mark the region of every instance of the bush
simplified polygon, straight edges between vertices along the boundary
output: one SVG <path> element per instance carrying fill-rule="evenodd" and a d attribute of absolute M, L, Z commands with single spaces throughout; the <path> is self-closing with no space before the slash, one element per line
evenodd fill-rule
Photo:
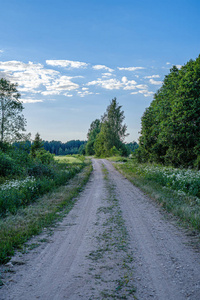
<path fill-rule="evenodd" d="M 19 173 L 19 171 L 17 171 L 17 168 L 14 160 L 8 155 L 4 153 L 0 150 L 0 176 L 2 176 L 6 177 L 12 175 L 16 173 Z"/>
<path fill-rule="evenodd" d="M 31 166 L 28 167 L 27 173 L 28 171 L 28 176 L 41 177 L 45 176 L 48 177 L 53 178 L 54 176 L 54 171 L 52 167 L 53 166 L 47 165 L 41 163 L 43 162 L 35 160 L 34 163 L 33 162 Z"/>
<path fill-rule="evenodd" d="M 36 151 L 35 152 L 35 157 L 36 159 L 41 161 L 42 164 L 49 164 L 53 162 L 54 160 L 54 155 L 44 149 L 40 149 Z"/>

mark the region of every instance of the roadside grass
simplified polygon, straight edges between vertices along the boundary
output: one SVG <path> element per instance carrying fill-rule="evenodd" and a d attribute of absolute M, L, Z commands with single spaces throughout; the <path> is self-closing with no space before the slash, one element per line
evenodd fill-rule
<path fill-rule="evenodd" d="M 90 161 L 88 161 L 84 168 L 77 174 L 64 185 L 55 189 L 50 193 L 45 194 L 43 197 L 39 198 L 32 203 L 25 207 L 22 207 L 17 210 L 15 214 L 9 214 L 5 217 L 0 219 L 0 263 L 6 263 L 13 256 L 16 249 L 22 249 L 24 243 L 28 241 L 32 236 L 41 233 L 44 228 L 54 224 L 57 220 L 61 220 L 63 216 L 69 212 L 75 203 L 75 199 L 88 180 L 92 169 L 92 165 Z"/>
<path fill-rule="evenodd" d="M 200 171 L 197 171 L 189 169 L 180 169 L 153 164 L 139 164 L 132 159 L 127 159 L 127 162 L 121 163 L 120 158 L 111 159 L 111 161 L 117 162 L 112 165 L 119 171 L 130 181 L 154 199 L 159 202 L 161 206 L 169 212 L 178 217 L 186 225 L 195 230 L 200 231 Z"/>
<path fill-rule="evenodd" d="M 20 207 L 24 207 L 34 202 L 40 197 L 45 194 L 53 190 L 59 186 L 63 185 L 69 180 L 75 176 L 85 165 L 85 157 L 78 155 L 74 156 L 71 160 L 69 164 L 65 157 L 56 158 L 51 164 L 47 165 L 41 163 L 36 162 L 32 167 L 29 167 L 29 171 L 31 175 L 27 176 L 27 174 L 23 179 L 19 176 L 14 178 L 9 178 L 5 179 L 0 186 L 0 217 L 4 217 L 10 213 L 15 214 Z"/>

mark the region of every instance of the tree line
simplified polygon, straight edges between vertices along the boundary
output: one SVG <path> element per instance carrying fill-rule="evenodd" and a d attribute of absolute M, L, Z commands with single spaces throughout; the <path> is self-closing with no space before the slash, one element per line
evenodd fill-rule
<path fill-rule="evenodd" d="M 154 98 L 150 105 L 145 111 L 142 117 L 141 122 L 142 126 L 141 133 L 139 140 L 139 149 L 137 152 L 137 156 L 140 162 L 146 161 L 155 162 L 169 165 L 189 167 L 187 166 L 193 166 L 200 167 L 200 54 L 196 60 L 191 60 L 179 69 L 175 66 L 172 67 L 169 74 L 165 76 L 162 87 L 155 93 Z"/>
<path fill-rule="evenodd" d="M 49 141 L 41 140 L 42 142 L 41 141 L 42 148 L 51 153 L 51 154 L 60 155 L 80 154 L 84 154 L 85 153 L 84 150 L 86 143 L 86 141 L 74 140 L 69 141 L 65 143 L 64 143 L 60 141 L 54 141 L 56 140 Z M 31 142 L 32 141 L 27 141 L 23 142 L 14 142 L 12 145 L 17 148 L 22 148 L 22 144 L 23 146 L 23 148 L 30 152 L 31 150 L 31 148 L 35 141 Z M 40 137 L 39 133 L 37 133 L 35 139 L 39 134 L 39 138 Z"/>

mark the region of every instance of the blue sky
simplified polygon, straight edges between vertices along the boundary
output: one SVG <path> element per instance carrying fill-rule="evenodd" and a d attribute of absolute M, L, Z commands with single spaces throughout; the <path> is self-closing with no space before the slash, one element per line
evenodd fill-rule
<path fill-rule="evenodd" d="M 196 59 L 200 52 L 200 0 L 170 0 L 166 1 L 148 0 L 72 0 L 0 0 L 0 76 L 17 83 L 25 109 L 23 113 L 27 121 L 27 131 L 32 133 L 32 139 L 38 131 L 44 140 L 59 140 L 65 142 L 72 139 L 86 139 L 88 129 L 92 121 L 101 117 L 112 99 L 116 97 L 125 114 L 125 120 L 130 134 L 126 141 L 138 140 L 142 115 L 153 99 L 154 93 L 161 87 L 163 79 L 173 65 L 180 67 L 191 59 Z"/>

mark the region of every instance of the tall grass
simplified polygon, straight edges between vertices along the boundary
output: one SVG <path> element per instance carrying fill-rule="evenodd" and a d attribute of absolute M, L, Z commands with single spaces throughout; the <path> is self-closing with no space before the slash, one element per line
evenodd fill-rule
<path fill-rule="evenodd" d="M 92 169 L 91 163 L 87 163 L 81 168 L 74 166 L 76 169 L 76 174 L 73 179 L 68 180 L 68 183 L 62 186 L 39 198 L 34 203 L 32 200 L 30 205 L 22 206 L 18 208 L 14 214 L 9 213 L 4 217 L 0 219 L 0 263 L 4 263 L 8 261 L 17 249 L 21 248 L 26 241 L 32 236 L 41 232 L 44 227 L 51 225 L 57 219 L 66 214 L 73 206 L 76 201 L 72 200 L 76 197 L 88 180 Z"/>
<path fill-rule="evenodd" d="M 1 190 L 0 191 L 0 217 L 5 216 L 9 213 L 16 213 L 17 209 L 22 206 L 25 206 L 29 204 L 34 202 L 39 197 L 59 186 L 65 183 L 70 179 L 84 167 L 84 164 L 82 163 L 78 165 L 73 165 L 72 163 L 69 167 L 65 162 L 63 165 L 54 166 L 50 175 L 50 176 L 28 177 L 24 180 L 13 180 L 4 182 L 4 184 L 0 185 Z"/>
<path fill-rule="evenodd" d="M 124 163 L 115 164 L 115 167 L 122 173 L 132 182 L 158 201 L 165 209 L 175 215 L 195 229 L 200 230 L 200 171 L 188 169 L 181 169 L 152 164 L 139 164 L 133 160 L 129 159 Z"/>

